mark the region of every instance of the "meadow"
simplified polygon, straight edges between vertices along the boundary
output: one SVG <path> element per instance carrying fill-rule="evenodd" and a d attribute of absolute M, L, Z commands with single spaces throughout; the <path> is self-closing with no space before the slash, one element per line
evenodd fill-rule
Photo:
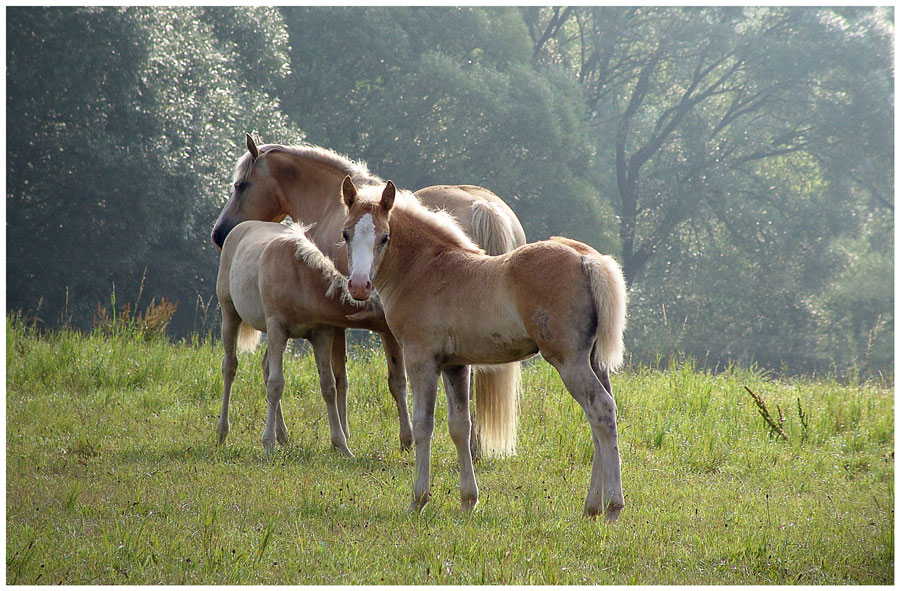
<path fill-rule="evenodd" d="M 231 405 L 232 428 L 226 445 L 217 448 L 215 430 L 221 398 L 221 351 L 217 342 L 188 341 L 175 344 L 131 330 L 38 332 L 16 317 L 6 317 L 6 583 L 11 584 L 890 584 L 894 583 L 894 378 L 850 382 L 827 378 L 777 378 L 767 372 L 730 367 L 708 372 L 685 360 L 656 368 L 629 366 L 611 379 L 618 405 L 625 509 L 615 525 L 581 517 L 592 452 L 588 423 L 552 368 L 539 359 L 525 365 L 517 456 L 476 463 L 481 503 L 471 516 L 460 513 L 455 449 L 446 430 L 446 403 L 439 395 L 433 451 L 433 498 L 421 516 L 406 513 L 413 477 L 413 454 L 400 451 L 396 415 L 380 350 L 356 347 L 351 351 L 349 408 L 352 460 L 330 450 L 327 423 L 311 356 L 295 349 L 287 363 L 284 408 L 291 442 L 267 459 L 260 443 L 266 408 L 259 351 L 241 357 Z M 750 391 L 764 403 L 772 424 L 765 421 Z"/>

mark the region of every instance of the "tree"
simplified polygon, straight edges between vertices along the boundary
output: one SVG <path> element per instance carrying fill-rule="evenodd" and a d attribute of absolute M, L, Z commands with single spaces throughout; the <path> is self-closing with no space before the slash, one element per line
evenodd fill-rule
<path fill-rule="evenodd" d="M 507 200 L 519 216 L 531 240 L 559 233 L 585 240 L 604 250 L 616 249 L 610 207 L 596 192 L 592 150 L 585 134 L 587 118 L 579 87 L 559 71 L 534 71 L 524 23 L 517 9 L 447 8 L 377 8 L 355 9 L 293 8 L 284 10 L 291 41 L 292 74 L 283 92 L 286 113 L 306 130 L 311 141 L 365 160 L 375 172 L 412 189 L 439 183 L 483 185 Z"/>
<path fill-rule="evenodd" d="M 583 86 L 593 118 L 599 160 L 609 162 L 625 272 L 638 297 L 634 315 L 646 318 L 669 308 L 664 318 L 697 318 L 697 335 L 684 335 L 693 352 L 713 340 L 726 356 L 760 359 L 774 365 L 790 356 L 805 368 L 814 361 L 796 353 L 811 349 L 814 320 L 808 298 L 822 291 L 843 263 L 830 245 L 837 237 L 856 231 L 872 203 L 885 202 L 893 187 L 891 124 L 893 98 L 890 59 L 891 28 L 879 12 L 773 8 L 590 8 L 524 10 L 534 44 L 535 63 L 564 66 Z M 849 203 L 844 178 L 853 179 L 856 197 L 867 191 L 869 198 Z M 729 284 L 711 279 L 723 272 Z M 855 127 L 866 131 L 861 137 L 851 132 Z M 734 319 L 745 318 L 744 329 Z"/>
<path fill-rule="evenodd" d="M 99 301 L 107 302 L 114 284 L 120 296 L 135 297 L 146 272 L 146 295 L 180 299 L 185 314 L 200 292 L 209 291 L 216 264 L 208 235 L 219 201 L 228 194 L 231 168 L 239 153 L 235 145 L 249 125 L 292 133 L 276 106 L 263 91 L 240 81 L 233 51 L 224 51 L 207 19 L 213 9 L 95 8 L 10 8 L 7 21 L 8 59 L 7 269 L 9 306 L 32 312 L 51 324 L 67 313 L 80 325 L 88 324 Z M 284 64 L 272 59 L 273 77 L 284 73 Z M 266 43 L 270 35 L 263 29 L 257 36 Z"/>

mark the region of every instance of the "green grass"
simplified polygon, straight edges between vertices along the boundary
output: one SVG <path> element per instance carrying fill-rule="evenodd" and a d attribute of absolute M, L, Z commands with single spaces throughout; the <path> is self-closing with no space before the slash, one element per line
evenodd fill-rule
<path fill-rule="evenodd" d="M 284 408 L 292 443 L 266 459 L 259 441 L 266 415 L 259 352 L 242 357 L 232 400 L 232 427 L 226 447 L 214 445 L 221 393 L 220 348 L 215 344 L 148 342 L 127 334 L 80 334 L 69 330 L 40 337 L 16 319 L 7 319 L 7 584 L 207 584 L 215 583 L 356 584 L 891 584 L 894 579 L 894 421 L 892 385 L 870 382 L 850 386 L 826 379 L 778 381 L 761 373 L 732 369 L 714 374 L 697 370 L 687 363 L 660 370 L 633 367 L 612 378 L 617 401 L 626 509 L 614 526 L 580 516 L 589 481 L 591 447 L 587 421 L 550 366 L 540 360 L 526 367 L 517 457 L 476 463 L 481 503 L 472 516 L 460 514 L 455 451 L 446 429 L 445 403 L 439 398 L 433 452 L 433 498 L 421 516 L 406 514 L 413 476 L 413 455 L 399 451 L 396 410 L 387 390 L 384 360 L 378 351 L 354 349 L 350 365 L 351 460 L 330 451 L 327 422 L 310 355 L 295 355 L 287 362 Z M 775 419 L 780 406 L 787 441 L 772 435 L 743 386 L 762 396 Z"/>

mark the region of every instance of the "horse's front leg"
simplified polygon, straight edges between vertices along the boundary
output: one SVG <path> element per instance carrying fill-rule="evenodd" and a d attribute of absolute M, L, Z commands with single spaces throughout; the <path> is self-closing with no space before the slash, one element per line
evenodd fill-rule
<path fill-rule="evenodd" d="M 347 408 L 348 376 L 346 366 L 346 338 L 345 329 L 337 327 L 333 328 L 333 336 L 331 356 L 331 368 L 335 379 L 336 397 L 336 403 L 343 431 L 346 439 L 350 438 Z"/>
<path fill-rule="evenodd" d="M 439 368 L 433 357 L 414 358 L 407 349 L 406 363 L 413 391 L 413 433 L 415 444 L 416 466 L 416 474 L 410 511 L 421 512 L 430 498 L 430 465 L 431 443 L 434 427 L 434 412 L 437 392 Z"/>
<path fill-rule="evenodd" d="M 471 385 L 471 373 L 468 365 L 443 369 L 443 375 L 448 405 L 448 425 L 450 434 L 457 450 L 460 473 L 460 484 L 461 506 L 464 511 L 471 511 L 478 504 L 478 489 L 475 479 L 472 455 L 470 445 L 471 423 L 469 412 L 469 397 Z"/>
<path fill-rule="evenodd" d="M 348 457 L 354 457 L 348 447 L 346 438 L 341 421 L 336 399 L 336 389 L 335 378 L 331 367 L 333 331 L 329 328 L 318 330 L 308 337 L 312 345 L 320 382 L 321 393 L 325 402 L 330 429 L 332 446 Z"/>
<path fill-rule="evenodd" d="M 381 338 L 387 364 L 389 390 L 396 403 L 398 413 L 401 450 L 405 451 L 410 449 L 413 443 L 412 426 L 407 406 L 407 378 L 405 370 L 403 349 L 391 333 L 382 333 Z"/>

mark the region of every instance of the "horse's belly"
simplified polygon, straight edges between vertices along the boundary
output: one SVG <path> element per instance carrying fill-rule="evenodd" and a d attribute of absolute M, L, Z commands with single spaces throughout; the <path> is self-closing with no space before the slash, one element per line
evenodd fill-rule
<path fill-rule="evenodd" d="M 495 317 L 493 322 L 482 320 L 476 330 L 469 326 L 463 330 L 448 329 L 445 352 L 448 363 L 471 364 L 501 364 L 520 360 L 535 354 L 538 350 L 536 343 L 526 334 L 521 324 L 510 318 L 503 322 L 502 317 Z"/>
<path fill-rule="evenodd" d="M 475 342 L 457 342 L 452 345 L 453 352 L 446 356 L 446 363 L 456 365 L 487 365 L 508 363 L 518 361 L 530 357 L 538 352 L 538 348 L 535 342 L 528 338 L 518 339 L 510 339 L 498 334 L 494 334 Z"/>

